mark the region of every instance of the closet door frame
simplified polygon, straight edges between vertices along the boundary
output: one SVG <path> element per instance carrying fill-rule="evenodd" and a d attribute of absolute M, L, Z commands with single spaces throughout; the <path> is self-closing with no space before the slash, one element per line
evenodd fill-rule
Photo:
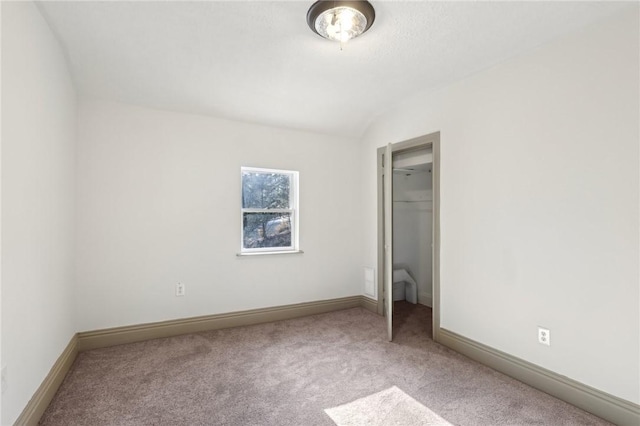
<path fill-rule="evenodd" d="M 433 207 L 432 230 L 432 293 L 433 337 L 434 341 L 439 341 L 440 321 L 440 197 L 440 131 L 430 134 L 391 144 L 392 155 L 431 148 L 433 157 L 432 172 Z M 378 214 L 377 245 L 377 313 L 385 316 L 385 277 L 389 271 L 385 266 L 385 238 L 384 183 L 384 174 L 385 152 L 388 146 L 384 146 L 377 149 L 377 210 Z"/>

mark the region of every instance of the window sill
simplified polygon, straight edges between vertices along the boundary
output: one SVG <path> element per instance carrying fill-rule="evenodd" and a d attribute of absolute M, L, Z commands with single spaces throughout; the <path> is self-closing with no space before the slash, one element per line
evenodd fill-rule
<path fill-rule="evenodd" d="M 303 254 L 305 252 L 301 250 L 293 250 L 291 251 L 265 251 L 259 252 L 241 253 L 237 253 L 236 256 L 239 257 L 253 256 L 274 255 L 299 254 Z"/>

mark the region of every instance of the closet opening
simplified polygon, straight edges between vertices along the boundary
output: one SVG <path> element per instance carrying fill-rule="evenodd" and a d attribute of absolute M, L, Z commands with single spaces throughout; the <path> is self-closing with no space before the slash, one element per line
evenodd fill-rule
<path fill-rule="evenodd" d="M 439 324 L 439 168 L 439 132 L 424 136 L 378 149 L 378 313 L 387 317 L 387 332 L 389 341 L 396 339 L 405 340 L 407 336 L 420 336 L 438 340 Z"/>
<path fill-rule="evenodd" d="M 393 158 L 393 221 L 393 283 L 392 287 L 393 307 L 393 333 L 398 339 L 405 333 L 410 334 L 426 332 L 432 339 L 432 311 L 433 289 L 432 270 L 433 206 L 432 175 L 432 148 L 425 148 L 416 151 L 396 154 Z"/>

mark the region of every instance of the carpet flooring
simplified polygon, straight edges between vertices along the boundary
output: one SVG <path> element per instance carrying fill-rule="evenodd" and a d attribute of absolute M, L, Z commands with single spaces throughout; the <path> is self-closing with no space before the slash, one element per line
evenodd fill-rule
<path fill-rule="evenodd" d="M 383 426 L 407 424 L 418 426 L 453 426 L 449 423 L 395 386 L 343 405 L 325 410 L 337 426 L 359 426 L 363 425 L 374 426 Z"/>
<path fill-rule="evenodd" d="M 41 420 L 41 425 L 297 425 L 335 425 L 325 410 L 352 402 L 395 386 L 440 417 L 453 425 L 607 425 L 605 421 L 481 365 L 434 342 L 431 338 L 430 308 L 396 301 L 395 329 L 396 337 L 393 343 L 386 341 L 384 318 L 359 308 L 279 322 L 186 335 L 88 351 L 79 354 L 73 366 Z"/>

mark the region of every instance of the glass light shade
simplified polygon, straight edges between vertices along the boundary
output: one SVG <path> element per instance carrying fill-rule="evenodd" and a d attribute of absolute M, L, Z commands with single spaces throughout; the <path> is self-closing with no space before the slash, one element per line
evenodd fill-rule
<path fill-rule="evenodd" d="M 325 38 L 334 41 L 345 42 L 363 33 L 367 27 L 367 19 L 364 14 L 353 8 L 344 6 L 329 9 L 320 14 L 315 21 L 315 28 L 318 34 Z"/>

